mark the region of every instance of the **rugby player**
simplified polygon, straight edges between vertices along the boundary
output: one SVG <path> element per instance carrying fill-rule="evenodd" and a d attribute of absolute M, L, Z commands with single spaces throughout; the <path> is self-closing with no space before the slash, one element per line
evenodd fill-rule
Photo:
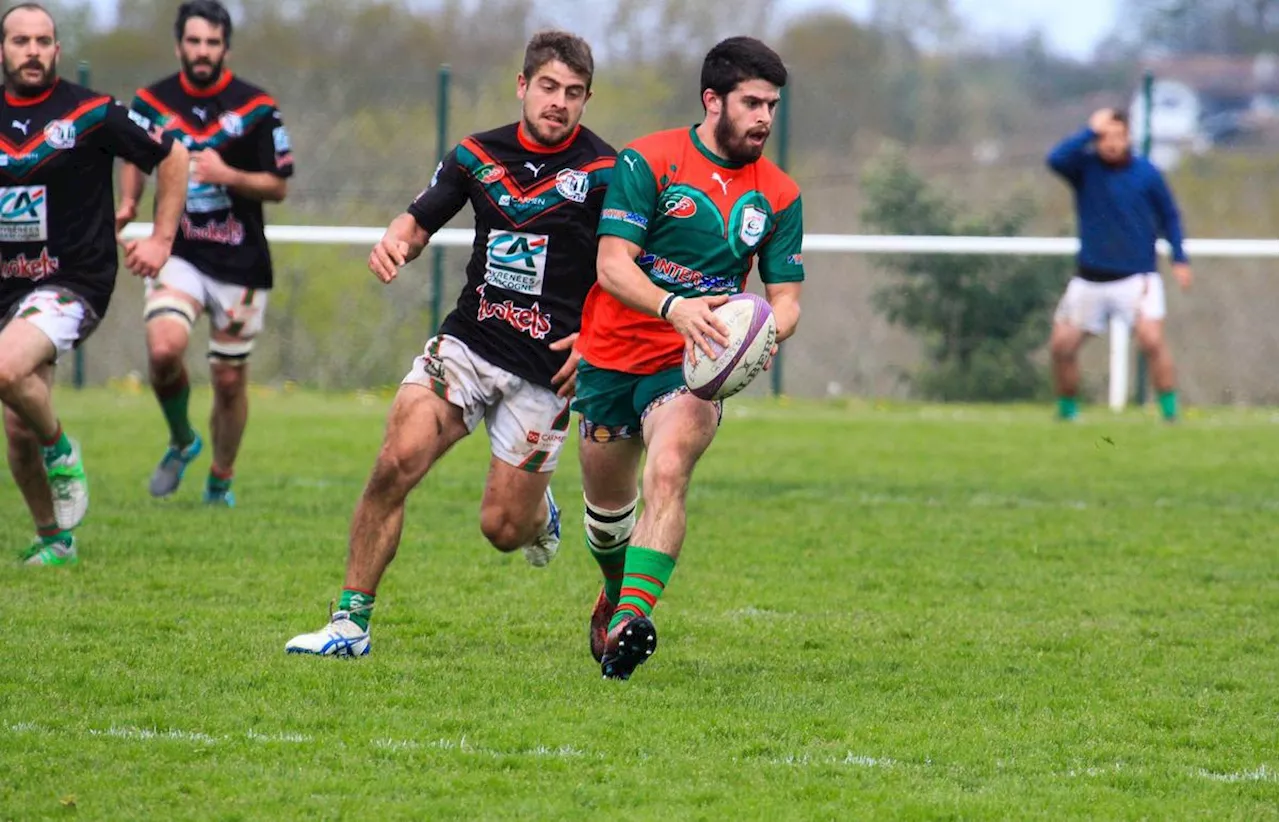
<path fill-rule="evenodd" d="M 53 17 L 37 3 L 23 3 L 8 9 L 0 20 L 3 42 L 4 97 L 0 117 L 0 399 L 3 403 L 9 467 L 33 518 L 39 535 L 20 555 L 30 565 L 62 565 L 78 561 L 74 531 L 88 511 L 89 491 L 79 445 L 64 433 L 51 399 L 56 359 L 84 342 L 105 315 L 115 286 L 118 258 L 112 215 L 113 161 L 117 156 L 150 171 L 158 167 L 157 214 L 150 237 L 123 243 L 127 268 L 138 276 L 153 277 L 168 259 L 182 209 L 188 159 L 186 150 L 166 135 L 147 129 L 112 97 L 62 80 L 56 75 L 60 46 Z"/>
<path fill-rule="evenodd" d="M 1155 245 L 1159 232 L 1169 240 L 1173 258 L 1172 272 L 1184 292 L 1191 286 L 1192 272 L 1183 248 L 1181 220 L 1172 195 L 1160 171 L 1146 159 L 1132 155 L 1127 116 L 1113 109 L 1106 108 L 1093 112 L 1087 127 L 1056 146 L 1047 157 L 1047 165 L 1070 185 L 1074 194 L 1081 242 L 1077 269 L 1056 309 L 1050 343 L 1059 419 L 1069 421 L 1078 418 L 1077 394 L 1079 382 L 1078 352 L 1087 336 L 1104 333 L 1111 315 L 1120 316 L 1134 332 L 1138 346 L 1148 359 L 1162 417 L 1171 423 L 1177 419 L 1177 400 L 1173 357 L 1163 335 L 1166 306 L 1163 282 L 1157 268 Z"/>
<path fill-rule="evenodd" d="M 721 404 L 695 398 L 684 385 L 681 359 L 697 345 L 713 356 L 708 340 L 724 345 L 726 332 L 712 310 L 742 290 L 755 259 L 783 341 L 794 333 L 800 316 L 802 219 L 800 192 L 794 181 L 762 155 L 787 73 L 780 57 L 760 40 L 736 36 L 719 43 L 705 56 L 700 87 L 705 116 L 699 125 L 655 133 L 637 140 L 621 151 L 599 224 L 598 282 L 588 297 L 578 346 L 581 357 L 574 408 L 580 413 L 580 454 L 586 509 L 587 543 L 605 578 L 590 620 L 591 649 L 605 677 L 624 679 L 656 649 L 657 633 L 649 616 L 671 577 L 685 537 L 685 498 L 694 467 L 714 438 L 721 416 Z M 639 465 L 647 449 L 643 478 L 644 510 L 637 523 Z"/>
<path fill-rule="evenodd" d="M 232 475 L 248 417 L 248 360 L 263 323 L 273 279 L 272 262 L 264 231 L 263 202 L 283 202 L 294 167 L 290 138 L 273 97 L 235 75 L 225 65 L 232 39 L 232 21 L 225 7 L 216 0 L 190 0 L 179 7 L 175 23 L 176 51 L 181 70 L 135 93 L 132 111 L 180 139 L 191 150 L 191 174 L 181 229 L 168 263 L 147 289 L 144 308 L 150 380 L 168 426 L 168 446 L 150 480 L 150 495 L 164 498 L 177 491 L 186 467 L 200 454 L 204 443 L 188 419 L 190 387 L 184 360 L 194 322 L 206 311 L 212 324 L 208 354 L 214 394 L 210 426 L 213 455 L 203 494 L 206 504 L 233 507 Z M 126 166 L 122 175 L 122 195 L 116 218 L 119 228 L 134 219 L 146 180 L 139 168 Z"/>
<path fill-rule="evenodd" d="M 357 657 L 370 651 L 369 622 L 379 581 L 398 549 L 407 495 L 447 450 L 484 420 L 492 453 L 480 514 L 481 533 L 501 552 L 521 549 L 531 565 L 544 567 L 559 549 L 560 519 L 549 482 L 567 435 L 577 358 L 573 353 L 585 298 L 595 279 L 596 226 L 614 164 L 615 150 L 579 123 L 591 91 L 594 64 L 589 44 L 573 34 L 555 31 L 536 34 L 528 44 L 515 87 L 523 108 L 520 121 L 463 139 L 438 166 L 430 184 L 392 224 L 369 258 L 369 269 L 385 283 L 426 247 L 431 237 L 469 202 L 475 215 L 475 240 L 464 287 L 455 307 L 404 379 L 389 414 L 383 445 L 352 520 L 345 581 L 338 607 L 324 628 L 289 640 L 287 652 Z"/>

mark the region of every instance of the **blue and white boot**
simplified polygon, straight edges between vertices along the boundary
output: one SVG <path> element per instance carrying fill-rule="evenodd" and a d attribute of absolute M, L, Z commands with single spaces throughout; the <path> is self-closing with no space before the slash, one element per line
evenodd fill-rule
<path fill-rule="evenodd" d="M 560 543 L 561 529 L 560 512 L 556 504 L 550 486 L 545 493 L 548 509 L 548 519 L 544 532 L 535 538 L 533 542 L 523 548 L 523 552 L 528 563 L 535 567 L 545 567 L 552 561 L 558 552 Z"/>

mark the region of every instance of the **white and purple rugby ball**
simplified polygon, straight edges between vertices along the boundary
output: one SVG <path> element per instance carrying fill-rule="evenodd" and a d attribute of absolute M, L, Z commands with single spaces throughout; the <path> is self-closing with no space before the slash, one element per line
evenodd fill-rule
<path fill-rule="evenodd" d="M 713 311 L 729 330 L 728 343 L 723 350 L 713 341 L 707 341 L 717 354 L 714 360 L 696 346 L 692 355 L 684 358 L 683 372 L 686 384 L 692 394 L 706 400 L 721 400 L 740 392 L 759 374 L 768 360 L 777 335 L 776 321 L 767 301 L 754 293 L 742 293 L 730 297 L 728 301 Z"/>

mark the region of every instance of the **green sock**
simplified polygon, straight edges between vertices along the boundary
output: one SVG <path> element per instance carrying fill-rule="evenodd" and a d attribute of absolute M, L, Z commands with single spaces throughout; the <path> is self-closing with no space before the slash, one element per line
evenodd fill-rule
<path fill-rule="evenodd" d="M 1177 416 L 1177 395 L 1175 390 L 1158 393 L 1158 402 L 1164 419 L 1169 420 L 1174 420 Z"/>
<path fill-rule="evenodd" d="M 1076 396 L 1063 396 L 1058 398 L 1058 417 L 1064 420 L 1075 419 L 1078 415 L 1078 408 Z"/>
<path fill-rule="evenodd" d="M 368 630 L 375 599 L 375 595 L 358 589 L 344 588 L 339 603 L 338 610 L 348 612 L 351 620 L 364 630 Z"/>
<path fill-rule="evenodd" d="M 55 437 L 50 440 L 42 443 L 42 453 L 44 462 L 47 467 L 61 457 L 72 454 L 71 443 L 59 423 Z"/>
<path fill-rule="evenodd" d="M 618 605 L 610 624 L 610 631 L 625 618 L 636 616 L 650 616 L 674 569 L 676 562 L 675 558 L 654 550 L 633 545 L 626 551 L 625 575 L 622 585 Z"/>
<path fill-rule="evenodd" d="M 50 525 L 39 526 L 37 530 L 43 545 L 48 546 L 57 543 L 71 543 L 73 536 L 70 530 L 61 529 L 55 524 L 48 524 Z"/>
<path fill-rule="evenodd" d="M 171 442 L 182 449 L 194 441 L 195 433 L 190 424 L 188 414 L 190 391 L 187 373 L 184 367 L 177 381 L 165 386 L 156 386 L 155 392 L 170 430 Z"/>
<path fill-rule="evenodd" d="M 617 604 L 620 598 L 624 575 L 628 544 L 624 543 L 614 548 L 603 550 L 598 549 L 588 536 L 588 549 L 600 567 L 604 582 L 604 593 L 609 602 Z"/>

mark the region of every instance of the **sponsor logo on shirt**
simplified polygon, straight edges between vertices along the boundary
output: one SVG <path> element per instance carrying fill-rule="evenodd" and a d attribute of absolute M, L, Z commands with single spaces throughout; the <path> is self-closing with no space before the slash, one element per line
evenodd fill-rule
<path fill-rule="evenodd" d="M 40 281 L 57 273 L 60 267 L 59 257 L 51 257 L 45 247 L 37 257 L 27 258 L 24 254 L 20 254 L 15 257 L 6 257 L 0 265 L 0 279 L 25 279 L 35 281 Z"/>
<path fill-rule="evenodd" d="M 602 210 L 602 220 L 612 220 L 627 223 L 643 229 L 647 227 L 647 218 L 642 215 L 636 213 L 614 208 L 607 208 Z"/>
<path fill-rule="evenodd" d="M 542 235 L 491 229 L 486 250 L 486 282 L 497 287 L 532 295 L 542 295 L 548 247 L 548 238 Z"/>
<path fill-rule="evenodd" d="M 0 242 L 43 242 L 48 240 L 47 222 L 48 218 L 48 197 L 46 187 L 42 185 L 26 186 L 0 187 Z"/>
<path fill-rule="evenodd" d="M 542 312 L 537 302 L 528 308 L 517 306 L 509 299 L 496 303 L 488 301 L 485 294 L 486 284 L 482 284 L 476 288 L 480 298 L 477 319 L 482 322 L 492 318 L 504 321 L 520 332 L 526 334 L 536 340 L 544 340 L 551 330 L 552 316 L 548 313 Z"/>

